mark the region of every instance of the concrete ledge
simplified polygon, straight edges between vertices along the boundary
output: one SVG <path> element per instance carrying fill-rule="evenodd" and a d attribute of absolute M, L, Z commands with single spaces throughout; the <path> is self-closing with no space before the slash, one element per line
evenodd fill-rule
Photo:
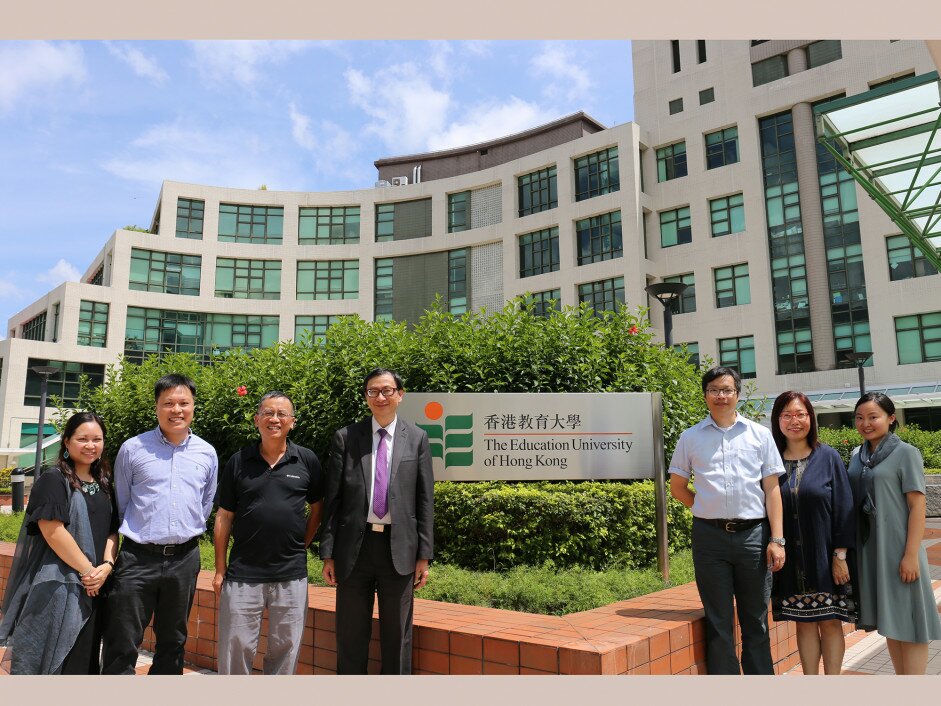
<path fill-rule="evenodd" d="M 691 583 L 568 616 L 547 616 L 417 599 L 415 603 L 413 669 L 415 674 L 665 674 L 705 674 L 704 616 L 695 585 Z M 297 674 L 336 673 L 335 592 L 332 588 L 309 587 L 310 602 Z M 185 660 L 200 667 L 216 669 L 216 600 L 211 588 L 212 572 L 202 570 L 198 580 L 196 598 L 189 618 Z M 783 673 L 799 663 L 794 623 L 769 624 L 775 673 Z M 0 598 L 4 588 L 15 545 L 0 542 Z M 369 671 L 379 672 L 378 621 L 374 619 Z M 267 622 L 265 618 L 255 668 L 260 669 L 266 643 Z M 153 651 L 154 638 L 148 626 L 142 647 Z"/>
<path fill-rule="evenodd" d="M 930 475 L 925 475 L 926 487 L 926 517 L 941 517 L 941 475 L 932 474 Z"/>

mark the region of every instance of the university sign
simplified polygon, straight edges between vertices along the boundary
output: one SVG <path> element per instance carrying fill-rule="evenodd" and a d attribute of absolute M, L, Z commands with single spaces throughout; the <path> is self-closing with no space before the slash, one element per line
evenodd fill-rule
<path fill-rule="evenodd" d="M 400 412 L 428 432 L 436 480 L 653 479 L 658 456 L 662 465 L 662 434 L 660 393 L 430 393 L 408 392 L 402 400 Z"/>

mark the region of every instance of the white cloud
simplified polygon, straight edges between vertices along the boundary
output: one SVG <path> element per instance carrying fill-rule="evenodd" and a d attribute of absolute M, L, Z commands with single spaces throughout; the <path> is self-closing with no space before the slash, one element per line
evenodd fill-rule
<path fill-rule="evenodd" d="M 259 80 L 262 68 L 268 65 L 275 65 L 283 62 L 293 55 L 307 49 L 312 43 L 300 41 L 257 41 L 227 40 L 225 41 L 194 41 L 191 45 L 193 49 L 195 62 L 201 75 L 208 80 L 220 82 L 234 81 L 245 86 L 249 86 Z"/>
<path fill-rule="evenodd" d="M 59 87 L 62 83 L 81 84 L 87 77 L 84 54 L 80 45 L 73 43 L 38 42 L 0 42 L 0 112 L 10 111 L 18 102 Z M 57 101 L 63 100 L 61 94 L 55 93 Z"/>
<path fill-rule="evenodd" d="M 146 55 L 138 49 L 125 43 L 105 42 L 105 46 L 111 54 L 128 65 L 137 76 L 149 79 L 157 83 L 165 82 L 169 77 L 156 60 Z"/>
<path fill-rule="evenodd" d="M 54 287 L 64 282 L 72 282 L 80 280 L 81 274 L 72 264 L 63 259 L 59 259 L 55 265 L 44 273 L 37 276 L 37 280 Z"/>
<path fill-rule="evenodd" d="M 439 150 L 473 144 L 523 131 L 560 117 L 535 104 L 524 101 L 516 97 L 511 97 L 507 102 L 482 104 L 464 112 L 464 118 L 448 125 L 443 129 L 429 136 L 427 148 L 431 150 Z"/>
<path fill-rule="evenodd" d="M 543 92 L 549 99 L 575 102 L 587 98 L 593 83 L 587 70 L 578 64 L 575 52 L 566 45 L 557 43 L 546 43 L 540 53 L 533 57 L 530 63 L 535 77 L 548 80 Z"/>
<path fill-rule="evenodd" d="M 194 183 L 224 185 L 240 188 L 255 188 L 264 183 L 270 188 L 278 188 L 276 182 L 289 184 L 293 176 L 267 145 L 255 134 L 242 130 L 206 130 L 176 122 L 152 126 L 117 154 L 104 161 L 101 165 L 105 170 L 121 178 L 155 187 L 165 179 Z"/>
<path fill-rule="evenodd" d="M 292 126 L 292 135 L 296 143 L 313 155 L 315 168 L 323 174 L 341 177 L 349 181 L 367 183 L 369 176 L 363 182 L 364 170 L 359 166 L 362 160 L 358 159 L 359 146 L 350 134 L 340 126 L 328 120 L 321 120 L 317 126 L 312 126 L 310 117 L 303 113 L 292 103 L 289 107 L 289 115 Z"/>
<path fill-rule="evenodd" d="M 455 51 L 449 42 L 441 40 L 431 41 L 431 53 L 429 59 L 429 64 L 436 75 L 442 78 L 449 78 L 454 71 L 450 61 Z"/>
<path fill-rule="evenodd" d="M 403 63 L 382 69 L 370 77 L 355 69 L 349 69 L 344 73 L 351 100 L 373 119 L 366 127 L 367 132 L 376 134 L 388 148 L 398 153 L 404 153 L 426 149 L 429 135 L 443 131 L 452 101 L 450 93 L 434 87 L 427 76 L 415 63 Z"/>

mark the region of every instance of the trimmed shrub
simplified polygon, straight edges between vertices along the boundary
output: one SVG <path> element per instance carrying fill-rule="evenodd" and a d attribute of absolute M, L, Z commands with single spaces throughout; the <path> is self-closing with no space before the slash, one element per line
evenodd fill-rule
<path fill-rule="evenodd" d="M 651 565 L 656 559 L 655 501 L 653 482 L 520 482 L 438 482 L 435 489 L 435 558 L 448 564 L 476 570 L 500 570 L 519 565 L 561 567 L 580 566 L 598 570 L 612 567 L 633 568 Z M 690 547 L 691 517 L 689 510 L 671 498 L 668 513 L 670 552 L 678 552 Z"/>
<path fill-rule="evenodd" d="M 941 468 L 941 431 L 925 431 L 914 425 L 899 427 L 897 433 L 901 440 L 919 449 L 923 457 L 926 469 Z M 853 450 L 861 444 L 861 438 L 856 430 L 848 427 L 836 429 L 821 427 L 818 431 L 818 437 L 820 441 L 833 447 L 839 452 L 845 464 L 849 463 Z"/>

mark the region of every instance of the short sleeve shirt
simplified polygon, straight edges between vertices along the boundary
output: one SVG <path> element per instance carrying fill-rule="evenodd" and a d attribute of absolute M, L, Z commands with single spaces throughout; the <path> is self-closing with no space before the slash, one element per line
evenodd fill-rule
<path fill-rule="evenodd" d="M 766 516 L 764 492 L 761 483 L 765 477 L 784 474 L 785 470 L 770 430 L 740 415 L 729 429 L 718 427 L 711 415 L 701 422 L 682 432 L 671 460 L 669 473 L 687 478 L 694 476 L 695 497 L 692 511 L 694 516 L 706 519 L 758 519 Z"/>
<path fill-rule="evenodd" d="M 230 458 L 221 475 L 217 499 L 219 507 L 235 514 L 233 530 L 234 543 L 230 555 L 226 578 L 246 582 L 278 582 L 295 580 L 307 577 L 305 535 L 307 520 L 304 506 L 322 500 L 324 477 L 319 459 L 313 451 L 288 441 L 285 455 L 271 468 L 261 455 L 257 444 L 242 449 Z"/>

